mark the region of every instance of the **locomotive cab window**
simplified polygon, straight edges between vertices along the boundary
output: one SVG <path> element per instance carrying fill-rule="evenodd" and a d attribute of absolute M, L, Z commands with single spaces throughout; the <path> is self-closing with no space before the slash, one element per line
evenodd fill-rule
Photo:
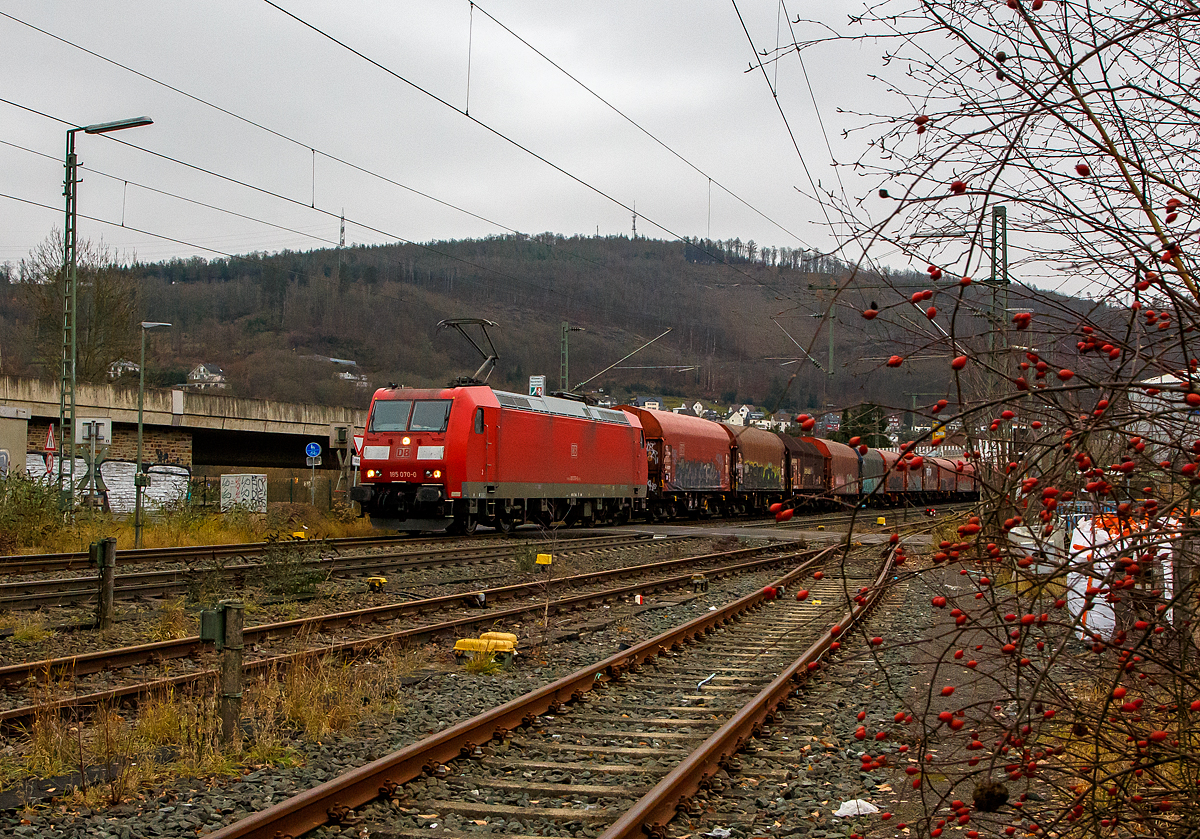
<path fill-rule="evenodd" d="M 482 407 L 476 408 L 474 423 L 474 429 L 475 433 L 480 434 L 484 432 L 484 411 Z"/>
<path fill-rule="evenodd" d="M 432 400 L 430 401 L 419 401 L 414 404 L 411 420 L 408 431 L 441 432 L 446 429 L 447 422 L 451 404 L 451 400 Z"/>
<path fill-rule="evenodd" d="M 411 400 L 376 400 L 372 414 L 370 428 L 372 432 L 399 432 L 407 429 L 409 415 L 412 405 Z"/>

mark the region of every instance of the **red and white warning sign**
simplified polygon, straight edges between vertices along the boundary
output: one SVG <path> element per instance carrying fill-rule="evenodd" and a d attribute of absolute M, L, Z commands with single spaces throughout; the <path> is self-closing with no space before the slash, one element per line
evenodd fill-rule
<path fill-rule="evenodd" d="M 54 431 L 54 424 L 50 423 L 48 429 L 44 445 L 44 458 L 46 465 L 47 472 L 52 473 L 54 469 L 55 454 L 57 451 L 57 444 Z"/>

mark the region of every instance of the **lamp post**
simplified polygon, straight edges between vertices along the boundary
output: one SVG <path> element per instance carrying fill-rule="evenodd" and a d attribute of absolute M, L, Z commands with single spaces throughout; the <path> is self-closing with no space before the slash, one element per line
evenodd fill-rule
<path fill-rule="evenodd" d="M 87 134 L 98 134 L 153 124 L 149 117 L 142 116 L 133 118 L 72 128 L 66 132 L 64 195 L 66 199 L 64 235 L 64 268 L 66 284 L 63 303 L 63 345 L 60 375 L 60 397 L 59 424 L 61 445 L 57 474 L 57 484 L 61 500 L 70 517 L 74 516 L 75 430 L 76 402 L 77 320 L 76 316 L 77 304 L 76 240 L 77 220 L 77 158 L 75 152 L 75 133 L 82 131 Z M 67 484 L 64 492 L 64 462 L 66 462 Z"/>
<path fill-rule="evenodd" d="M 147 330 L 158 328 L 171 327 L 173 324 L 162 322 L 141 322 L 141 354 L 139 368 L 138 428 L 137 443 L 137 456 L 134 479 L 135 485 L 135 548 L 141 548 L 143 521 L 143 489 L 148 483 L 148 473 L 143 471 L 143 419 L 146 337 Z"/>

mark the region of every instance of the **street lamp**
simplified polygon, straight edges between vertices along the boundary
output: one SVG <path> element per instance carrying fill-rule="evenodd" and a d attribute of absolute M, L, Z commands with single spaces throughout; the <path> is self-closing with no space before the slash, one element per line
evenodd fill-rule
<path fill-rule="evenodd" d="M 148 473 L 143 471 L 143 418 L 146 336 L 147 330 L 172 326 L 172 324 L 163 322 L 141 322 L 141 355 L 139 369 L 138 429 L 137 442 L 137 456 L 134 479 L 135 485 L 135 548 L 141 548 L 143 521 L 143 498 L 144 486 L 148 485 Z"/>
<path fill-rule="evenodd" d="M 61 444 L 57 475 L 58 490 L 70 516 L 74 516 L 75 432 L 76 406 L 77 308 L 76 236 L 77 224 L 77 160 L 75 152 L 75 134 L 80 131 L 91 135 L 148 125 L 153 122 L 148 116 L 133 118 L 72 128 L 66 132 L 66 146 L 64 192 L 66 200 L 64 237 L 66 286 L 64 293 L 63 349 L 60 376 L 60 399 L 59 422 Z M 67 464 L 68 485 L 65 494 L 63 486 L 64 460 Z"/>

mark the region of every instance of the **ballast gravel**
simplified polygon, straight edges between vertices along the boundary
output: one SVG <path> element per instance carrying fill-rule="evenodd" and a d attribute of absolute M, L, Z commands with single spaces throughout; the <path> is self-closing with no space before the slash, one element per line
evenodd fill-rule
<path fill-rule="evenodd" d="M 675 591 L 648 598 L 645 608 L 626 604 L 611 607 L 628 613 L 608 625 L 596 625 L 603 608 L 553 620 L 552 627 L 568 639 L 543 648 L 541 660 L 521 659 L 514 669 L 492 676 L 474 676 L 457 669 L 431 673 L 419 683 L 404 689 L 398 698 L 401 711 L 391 718 L 371 720 L 319 742 L 294 741 L 304 763 L 295 767 L 263 767 L 234 778 L 187 779 L 160 789 L 142 791 L 142 798 L 101 812 L 72 808 L 60 803 L 42 804 L 0 814 L 0 836 L 34 836 L 47 839 L 103 839 L 110 837 L 167 837 L 204 835 L 240 818 L 427 736 L 611 655 L 624 645 L 631 645 L 757 589 L 779 577 L 780 570 L 770 570 L 742 577 L 710 581 L 708 592 Z M 573 637 L 572 620 L 595 627 Z M 320 833 L 360 837 L 357 831 L 349 828 Z M 521 632 L 527 642 L 533 628 Z"/>

